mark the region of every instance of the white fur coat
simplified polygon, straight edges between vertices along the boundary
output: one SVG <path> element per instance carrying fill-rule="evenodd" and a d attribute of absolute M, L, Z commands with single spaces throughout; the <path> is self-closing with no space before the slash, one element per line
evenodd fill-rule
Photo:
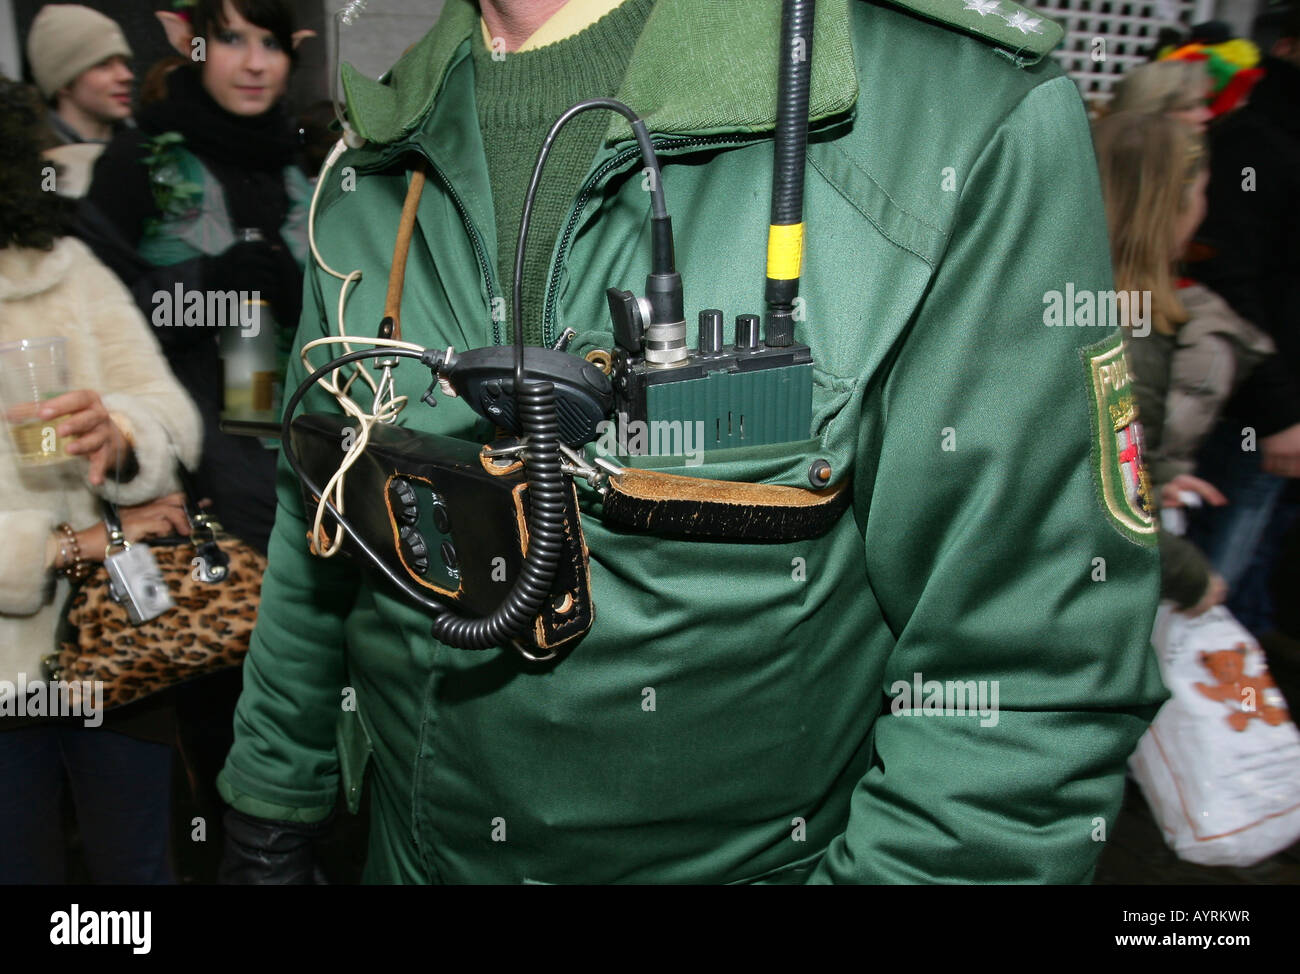
<path fill-rule="evenodd" d="M 99 392 L 107 409 L 127 421 L 135 440 L 139 471 L 128 483 L 92 488 L 86 479 L 89 463 L 83 458 L 46 468 L 20 468 L 8 432 L 0 428 L 0 680 L 13 681 L 20 672 L 30 680 L 42 679 L 41 658 L 51 652 L 57 615 L 69 586 L 44 568 L 48 536 L 64 520 L 80 531 L 102 517 L 96 494 L 101 492 L 121 504 L 138 504 L 175 490 L 173 451 L 191 467 L 198 463 L 202 433 L 199 415 L 186 393 L 175 381 L 148 325 L 125 288 L 78 240 L 63 237 L 50 252 L 10 246 L 0 249 L 0 343 L 26 338 L 66 336 L 71 390 L 90 389 Z"/>

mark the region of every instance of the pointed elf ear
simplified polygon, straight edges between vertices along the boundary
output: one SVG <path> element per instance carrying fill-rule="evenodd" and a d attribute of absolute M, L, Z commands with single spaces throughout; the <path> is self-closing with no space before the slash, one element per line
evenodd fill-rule
<path fill-rule="evenodd" d="M 303 29 L 294 32 L 292 35 L 293 46 L 296 51 L 302 43 L 305 39 L 317 37 L 317 33 L 313 30 L 307 29 Z"/>
<path fill-rule="evenodd" d="M 181 55 L 187 58 L 191 57 L 191 42 L 194 35 L 189 19 L 179 14 L 168 11 L 155 11 L 156 16 L 161 23 L 166 34 L 169 44 Z"/>

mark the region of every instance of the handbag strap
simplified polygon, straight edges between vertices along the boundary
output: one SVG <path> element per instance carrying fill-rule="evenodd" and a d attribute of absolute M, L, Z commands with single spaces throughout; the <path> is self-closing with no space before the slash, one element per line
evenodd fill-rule
<path fill-rule="evenodd" d="M 202 542 L 217 543 L 216 529 L 220 526 L 215 514 L 200 507 L 198 499 L 198 492 L 193 474 L 177 456 L 175 460 L 175 471 L 184 495 L 183 508 L 190 525 L 192 542 L 196 547 Z M 101 496 L 101 504 L 104 514 L 103 519 L 109 535 L 108 551 L 118 547 L 127 548 L 130 544 L 125 538 L 117 504 L 107 496 Z"/>
<path fill-rule="evenodd" d="M 104 513 L 103 519 L 107 530 L 108 540 L 105 552 L 105 558 L 115 548 L 127 549 L 131 544 L 126 540 L 116 505 L 106 497 L 102 497 L 101 502 Z"/>
<path fill-rule="evenodd" d="M 108 540 L 105 552 L 106 560 L 114 548 L 120 547 L 124 550 L 130 546 L 130 542 L 126 540 L 117 506 L 110 497 L 105 494 L 100 496 L 101 506 L 104 512 L 103 519 L 107 530 Z M 118 451 L 115 468 L 114 483 L 120 484 L 122 469 L 122 451 Z"/>
<path fill-rule="evenodd" d="M 185 498 L 184 509 L 191 526 L 192 531 L 205 530 L 212 536 L 211 540 L 215 540 L 215 528 L 218 522 L 214 513 L 202 509 L 199 504 L 199 493 L 192 473 L 177 457 L 176 464 L 176 473 Z"/>

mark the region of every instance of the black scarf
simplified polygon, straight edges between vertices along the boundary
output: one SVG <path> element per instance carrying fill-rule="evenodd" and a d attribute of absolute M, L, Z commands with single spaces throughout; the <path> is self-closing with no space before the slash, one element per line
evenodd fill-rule
<path fill-rule="evenodd" d="M 280 102 L 259 116 L 242 116 L 228 112 L 215 102 L 202 85 L 198 70 L 187 65 L 176 69 L 167 78 L 168 96 L 162 101 L 146 107 L 139 113 L 137 123 L 142 130 L 152 135 L 176 130 L 185 136 L 187 146 L 202 158 L 247 169 L 280 170 L 291 163 L 298 148 L 298 141 Z"/>
<path fill-rule="evenodd" d="M 193 152 L 225 189 L 227 207 L 233 227 L 259 227 L 269 240 L 275 240 L 288 212 L 289 203 L 282 173 L 294 160 L 299 148 L 296 131 L 292 128 L 280 102 L 260 116 L 237 116 L 218 105 L 203 87 L 198 70 L 185 65 L 172 72 L 167 78 L 168 96 L 163 101 L 146 107 L 137 117 L 140 129 L 151 136 L 175 130 L 184 136 L 186 148 Z"/>

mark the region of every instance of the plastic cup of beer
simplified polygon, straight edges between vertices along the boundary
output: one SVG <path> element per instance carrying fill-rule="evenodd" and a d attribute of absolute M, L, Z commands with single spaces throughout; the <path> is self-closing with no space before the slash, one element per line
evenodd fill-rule
<path fill-rule="evenodd" d="M 39 412 L 43 402 L 67 392 L 68 376 L 65 353 L 66 340 L 62 337 L 21 340 L 0 344 L 0 404 L 20 465 L 35 466 L 64 462 L 72 458 L 65 451 L 72 438 L 57 436 L 57 428 L 65 417 L 41 418 Z"/>

